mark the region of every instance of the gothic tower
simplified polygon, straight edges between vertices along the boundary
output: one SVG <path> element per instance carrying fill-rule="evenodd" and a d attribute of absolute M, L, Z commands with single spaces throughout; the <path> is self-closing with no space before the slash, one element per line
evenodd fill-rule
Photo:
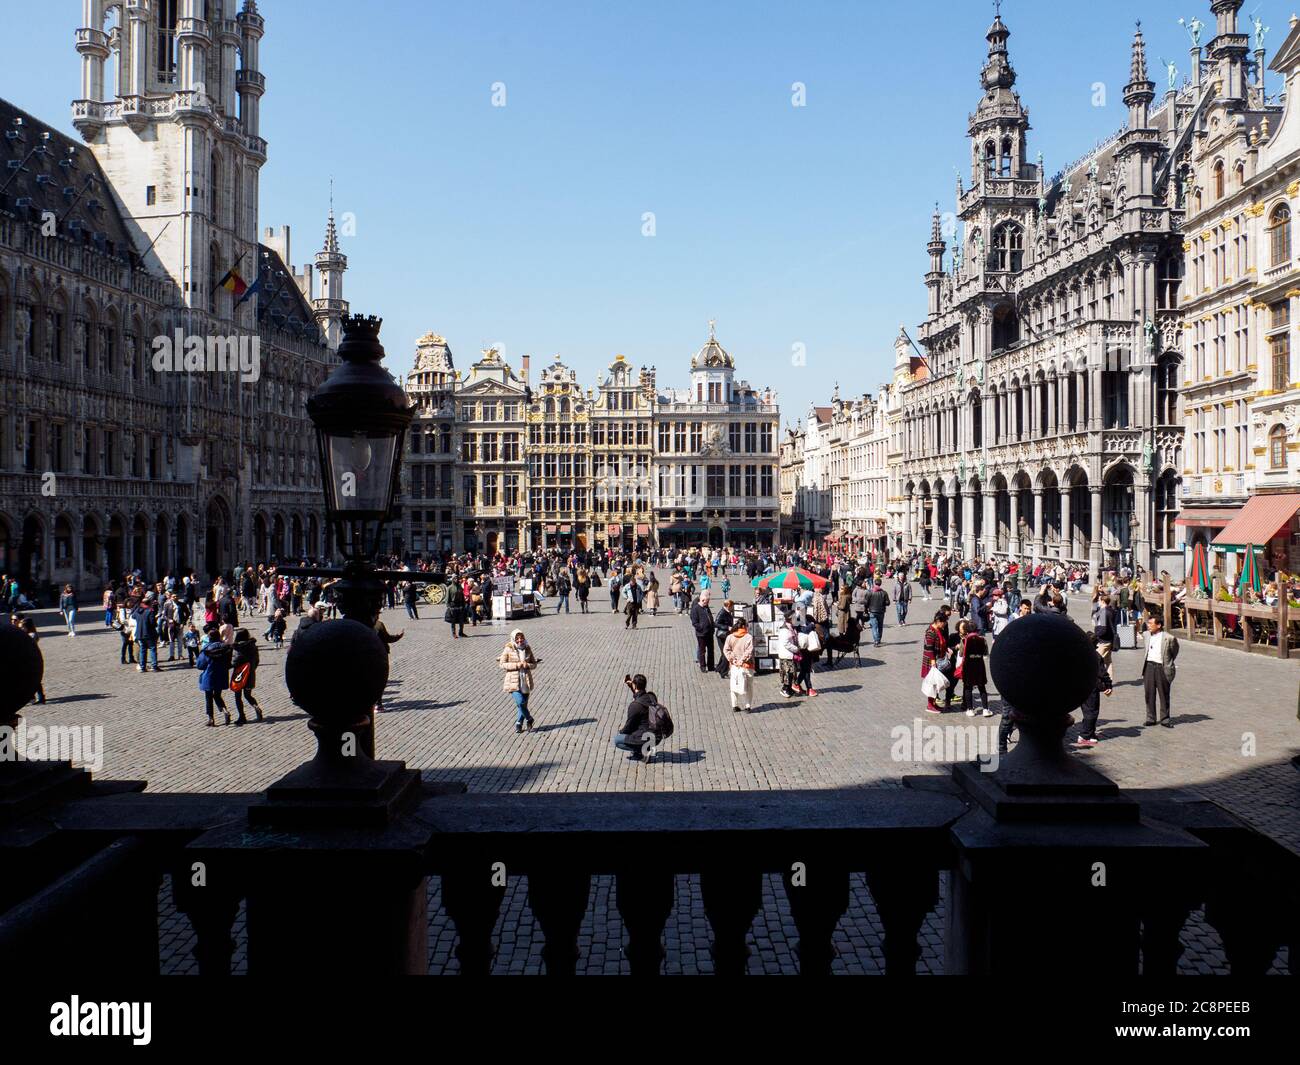
<path fill-rule="evenodd" d="M 985 178 L 1019 178 L 1026 160 L 1028 115 L 1014 89 L 1016 74 L 1010 62 L 1007 44 L 1010 33 L 998 14 L 986 35 L 989 46 L 988 59 L 980 74 L 984 94 L 970 122 L 969 131 L 972 148 L 972 185 L 978 187 Z"/>
<path fill-rule="evenodd" d="M 1020 327 L 1012 280 L 1030 263 L 1028 235 L 1041 192 L 1039 167 L 1027 162 L 1029 116 L 1014 88 L 1016 80 L 1007 45 L 1010 33 L 998 14 L 987 32 L 988 55 L 981 72 L 982 96 L 968 127 L 972 158 L 972 185 L 958 200 L 958 213 L 964 224 L 965 247 L 963 276 L 979 277 L 982 295 L 967 355 L 977 361 L 1019 340 Z M 933 305 L 941 286 L 932 261 L 931 274 L 926 276 Z M 932 238 L 932 258 L 936 245 Z"/>
<path fill-rule="evenodd" d="M 1150 107 L 1155 95 L 1155 86 L 1148 78 L 1144 39 L 1139 22 L 1132 45 L 1130 80 L 1124 90 L 1124 101 L 1129 110 L 1128 131 L 1122 138 L 1116 154 L 1116 159 L 1124 176 L 1124 185 L 1127 196 L 1123 206 L 1127 212 L 1158 206 L 1155 194 L 1155 171 L 1164 149 L 1159 132 L 1151 128 Z M 1143 230 L 1140 222 L 1132 229 L 1139 233 Z"/>
<path fill-rule="evenodd" d="M 937 315 L 941 309 L 941 288 L 944 277 L 943 270 L 943 258 L 946 247 L 942 234 L 940 214 L 937 203 L 932 219 L 931 236 L 927 248 L 930 260 L 930 268 L 925 277 L 925 282 L 929 296 L 929 315 Z"/>
<path fill-rule="evenodd" d="M 1246 65 L 1250 42 L 1248 35 L 1238 32 L 1237 18 L 1244 0 L 1212 0 L 1211 9 L 1216 19 L 1216 36 L 1207 44 L 1207 56 L 1217 67 L 1216 74 L 1220 84 L 1219 96 L 1228 101 L 1234 101 L 1239 106 L 1245 106 L 1247 98 Z"/>
<path fill-rule="evenodd" d="M 342 319 L 348 312 L 348 303 L 343 298 L 342 276 L 347 266 L 346 256 L 341 252 L 338 241 L 333 208 L 331 204 L 327 225 L 324 248 L 315 255 L 315 262 L 321 285 L 321 296 L 313 300 L 314 314 L 331 349 L 337 351 L 341 338 Z"/>
<path fill-rule="evenodd" d="M 134 221 L 137 248 L 150 269 L 173 279 L 183 307 L 196 314 L 252 328 L 254 307 L 251 299 L 236 310 L 237 293 L 216 285 L 232 269 L 250 286 L 258 276 L 257 222 L 259 169 L 266 160 L 266 143 L 259 135 L 258 109 L 265 79 L 258 69 L 258 46 L 265 29 L 254 0 L 246 0 L 238 13 L 236 0 L 83 0 L 83 26 L 77 30 L 77 50 L 82 58 L 81 97 L 73 102 L 73 121 L 101 165 L 125 216 Z"/>

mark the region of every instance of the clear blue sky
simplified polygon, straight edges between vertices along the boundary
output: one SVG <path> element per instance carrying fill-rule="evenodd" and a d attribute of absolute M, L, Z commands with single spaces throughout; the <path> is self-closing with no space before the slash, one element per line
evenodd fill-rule
<path fill-rule="evenodd" d="M 978 103 L 992 0 L 729 2 L 702 0 L 450 3 L 403 0 L 366 4 L 336 0 L 265 0 L 263 132 L 270 146 L 262 177 L 260 226 L 291 224 L 297 265 L 322 244 L 330 174 L 336 179 L 336 211 L 356 214 L 344 291 L 355 312 L 381 314 L 389 367 L 400 376 L 412 363 L 414 338 L 431 329 L 448 337 L 458 366 L 466 369 L 481 348 L 497 342 L 512 362 L 531 353 L 534 374 L 558 352 L 589 387 L 616 352 L 657 369 L 660 385 L 685 386 L 689 358 L 706 339 L 708 318 L 752 385 L 775 387 L 788 419 L 827 399 L 837 379 L 844 395 L 874 389 L 890 377 L 898 323 L 912 331 L 925 312 L 926 244 L 934 201 L 952 210 L 956 172 L 968 176 L 967 115 Z M 1012 59 L 1032 124 L 1030 147 L 1053 173 L 1121 125 L 1134 20 L 1142 18 L 1154 80 L 1163 93 L 1162 56 L 1188 70 L 1188 42 L 1179 15 L 1213 24 L 1207 0 L 1096 0 L 1063 16 L 1057 3 L 1004 0 Z M 0 22 L 18 42 L 0 66 L 0 95 L 70 133 L 69 103 L 79 92 L 79 61 L 72 44 L 81 2 L 0 0 Z M 1270 53 L 1286 37 L 1289 6 L 1246 0 L 1271 28 Z M 790 106 L 795 81 L 806 84 L 807 107 Z M 656 215 L 657 236 L 642 237 L 642 214 Z M 506 86 L 506 107 L 490 104 L 495 82 Z M 790 364 L 795 343 L 806 345 L 806 367 Z M 1106 106 L 1092 104 L 1096 82 L 1106 86 Z"/>

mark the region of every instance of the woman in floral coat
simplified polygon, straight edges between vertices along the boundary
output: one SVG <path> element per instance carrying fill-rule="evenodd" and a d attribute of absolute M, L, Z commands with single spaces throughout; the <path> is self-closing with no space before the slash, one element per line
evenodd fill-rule
<path fill-rule="evenodd" d="M 947 619 L 943 612 L 939 611 L 926 631 L 923 643 L 923 655 L 921 667 L 921 679 L 925 679 L 938 660 L 946 656 L 948 652 L 948 642 Z M 927 711 L 933 713 L 942 712 L 936 704 L 934 697 L 930 695 L 927 699 Z M 947 705 L 951 707 L 952 691 L 951 685 L 948 690 Z"/>

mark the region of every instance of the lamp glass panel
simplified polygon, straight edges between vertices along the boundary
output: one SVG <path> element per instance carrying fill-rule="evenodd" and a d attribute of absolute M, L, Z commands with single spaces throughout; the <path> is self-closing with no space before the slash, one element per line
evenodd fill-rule
<path fill-rule="evenodd" d="M 331 494 L 335 509 L 341 514 L 384 511 L 388 505 L 396 451 L 397 436 L 368 436 L 364 433 L 330 434 L 326 438 L 329 464 L 328 476 L 332 477 Z"/>

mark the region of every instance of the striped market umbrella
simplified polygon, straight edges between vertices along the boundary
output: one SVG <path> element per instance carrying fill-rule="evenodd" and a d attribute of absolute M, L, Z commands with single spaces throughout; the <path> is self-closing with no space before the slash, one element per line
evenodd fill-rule
<path fill-rule="evenodd" d="M 828 583 L 826 579 L 803 569 L 791 568 L 754 578 L 751 584 L 753 588 L 766 589 L 778 588 L 818 590 L 825 587 Z"/>
<path fill-rule="evenodd" d="M 1256 551 L 1253 545 L 1247 544 L 1245 548 L 1245 557 L 1243 563 L 1243 567 L 1238 587 L 1238 594 L 1242 595 L 1248 587 L 1258 594 L 1262 592 L 1262 583 L 1258 560 L 1256 556 Z"/>
<path fill-rule="evenodd" d="M 1208 567 L 1205 543 L 1198 540 L 1194 546 L 1192 559 L 1191 570 L 1188 580 L 1189 586 L 1199 589 L 1207 595 L 1212 594 L 1212 587 Z"/>

